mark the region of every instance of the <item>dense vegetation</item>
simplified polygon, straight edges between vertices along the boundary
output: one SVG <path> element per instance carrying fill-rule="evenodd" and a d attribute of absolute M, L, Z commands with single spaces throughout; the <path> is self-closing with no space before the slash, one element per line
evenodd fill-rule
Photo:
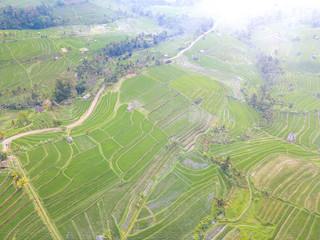
<path fill-rule="evenodd" d="M 24 8 L 14 7 L 10 5 L 6 6 L 7 7 L 0 8 L 0 29 L 41 29 L 60 25 L 63 23 L 63 19 L 60 18 L 55 15 L 51 7 L 43 3 L 41 5 L 35 6 L 27 6 Z"/>
<path fill-rule="evenodd" d="M 167 32 L 165 31 L 163 32 L 155 35 L 151 34 L 143 34 L 145 33 L 140 34 L 135 38 L 130 40 L 128 39 L 118 42 L 112 42 L 106 45 L 104 49 L 104 53 L 106 57 L 106 60 L 108 60 L 108 57 L 111 58 L 120 56 L 126 53 L 128 53 L 132 55 L 132 52 L 135 51 L 145 49 L 157 45 L 167 39 Z"/>
<path fill-rule="evenodd" d="M 0 102 L 0 141 L 9 145 L 9 151 L 0 153 L 0 239 L 101 239 L 105 240 L 146 239 L 183 239 L 187 240 L 232 239 L 320 239 L 320 170 L 319 166 L 320 134 L 320 87 L 319 74 L 320 64 L 317 31 L 305 22 L 302 26 L 280 21 L 286 16 L 268 16 L 256 19 L 255 25 L 249 24 L 249 32 L 235 32 L 220 22 L 213 31 L 198 39 L 199 34 L 212 27 L 212 20 L 196 18 L 190 26 L 191 17 L 182 15 L 184 9 L 179 6 L 189 1 L 170 2 L 159 0 L 144 1 L 140 0 L 99 1 L 72 0 L 59 2 L 60 11 L 71 8 L 82 13 L 74 18 L 75 22 L 96 22 L 97 13 L 102 13 L 101 22 L 105 19 L 104 12 L 116 15 L 120 6 L 128 18 L 115 21 L 109 24 L 89 25 L 43 29 L 39 37 L 38 30 L 0 30 L 0 77 Z M 10 142 L 5 142 L 12 136 L 18 137 Z M 173 58 L 183 49 L 180 57 Z M 194 39 L 198 40 L 188 48 Z"/>

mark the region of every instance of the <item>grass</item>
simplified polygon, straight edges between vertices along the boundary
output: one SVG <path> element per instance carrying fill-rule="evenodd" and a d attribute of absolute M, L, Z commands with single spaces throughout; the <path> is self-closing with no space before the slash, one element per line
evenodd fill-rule
<path fill-rule="evenodd" d="M 177 63 L 151 67 L 141 70 L 141 74 L 124 81 L 117 93 L 110 86 L 105 90 L 91 116 L 69 132 L 53 132 L 27 136 L 13 141 L 12 147 L 49 217 L 63 238 L 92 239 L 109 228 L 115 239 L 191 239 L 194 230 L 207 215 L 215 217 L 216 223 L 211 223 L 202 239 L 317 239 L 319 232 L 320 197 L 319 156 L 319 118 L 316 95 L 319 88 L 316 73 L 318 61 L 311 62 L 308 55 L 319 50 L 311 38 L 314 30 L 304 28 L 301 42 L 283 41 L 277 35 L 279 25 L 272 25 L 264 31 L 258 27 L 252 34 L 252 42 L 260 39 L 262 43 L 256 43 L 265 53 L 274 54 L 274 49 L 269 47 L 268 41 L 278 49 L 278 56 L 285 73 L 277 77 L 271 94 L 277 99 L 281 99 L 268 126 L 259 127 L 262 119 L 258 112 L 249 105 L 241 89 L 246 82 L 252 92 L 257 92 L 263 83 L 262 78 L 254 65 L 256 50 L 224 30 L 210 34 L 200 41 Z M 74 64 L 82 58 L 77 50 L 90 41 L 88 56 L 100 48 L 108 41 L 123 39 L 116 31 L 131 35 L 138 29 L 160 31 L 154 21 L 142 18 L 117 21 L 106 28 L 86 26 L 81 33 L 77 27 L 64 27 L 66 34 L 58 33 L 56 28 L 43 30 L 50 37 L 16 41 L 1 44 L 3 71 L 9 79 L 1 83 L 17 86 L 29 78 L 25 73 L 29 70 L 31 80 L 43 84 L 49 83 L 69 65 Z M 16 230 L 18 239 L 49 239 L 50 235 L 30 199 L 27 190 L 17 190 L 11 178 L 3 173 L 0 177 L 0 239 L 12 239 Z M 61 118 L 64 126 L 79 119 L 88 108 L 91 102 L 82 100 L 52 112 L 46 112 L 35 116 L 33 123 L 22 131 L 50 127 L 53 118 Z M 233 178 L 226 175 L 218 165 L 205 158 L 204 149 L 211 156 L 230 157 L 232 165 L 248 180 L 249 185 L 237 186 Z M 226 127 L 227 134 L 233 140 L 226 144 L 209 143 L 202 147 L 197 138 L 210 129 Z M 87 9 L 83 6 L 74 8 L 74 13 L 83 13 L 84 21 L 97 21 L 103 11 L 97 8 Z M 174 54 L 182 39 L 175 39 L 152 49 L 162 56 L 168 46 L 168 55 Z M 216 199 L 221 197 L 227 200 L 226 212 L 222 218 L 216 217 Z M 2 122 L 8 122 L 16 116 L 16 112 L 0 111 Z M 284 141 L 290 133 L 297 133 L 295 142 Z M 289 27 L 283 34 L 288 38 L 297 34 Z M 13 31 L 19 39 L 27 38 L 28 33 Z M 61 53 L 59 49 L 70 46 L 73 52 Z M 57 54 L 61 57 L 56 63 L 49 59 Z M 303 52 L 299 61 L 295 55 L 298 50 Z M 68 135 L 73 137 L 72 144 L 65 141 Z M 29 34 L 34 37 L 38 34 L 31 30 Z M 169 145 L 175 139 L 178 145 Z M 193 67 L 185 62 L 186 56 Z M 96 4 L 107 4 L 97 0 Z M 75 17 L 71 21 L 81 21 Z M 38 54 L 39 60 L 33 59 Z M 76 36 L 71 37 L 72 30 Z M 17 63 L 13 68 L 11 63 Z"/>

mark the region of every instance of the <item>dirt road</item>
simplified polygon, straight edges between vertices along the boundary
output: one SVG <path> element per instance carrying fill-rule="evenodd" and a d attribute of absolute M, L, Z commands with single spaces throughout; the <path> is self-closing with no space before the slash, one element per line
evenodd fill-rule
<path fill-rule="evenodd" d="M 217 26 L 220 21 L 219 19 L 218 21 L 214 23 L 213 27 L 206 32 L 201 35 L 196 39 L 186 48 L 182 50 L 175 56 L 165 60 L 165 62 L 174 60 L 174 59 L 178 58 L 183 55 L 186 51 L 190 50 L 195 44 L 209 33 L 215 30 Z"/>

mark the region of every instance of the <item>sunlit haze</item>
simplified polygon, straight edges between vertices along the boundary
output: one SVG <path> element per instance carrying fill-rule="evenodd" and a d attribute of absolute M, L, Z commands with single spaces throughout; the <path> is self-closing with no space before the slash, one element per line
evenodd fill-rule
<path fill-rule="evenodd" d="M 273 11 L 282 10 L 284 11 L 292 9 L 320 9 L 320 1 L 314 0 L 306 0 L 302 1 L 292 0 L 274 0 L 266 1 L 244 0 L 240 1 L 236 0 L 204 0 L 199 2 L 197 12 L 203 14 L 207 16 L 215 16 L 222 17 L 224 21 L 229 22 L 237 23 L 237 21 L 242 21 L 252 17 Z"/>

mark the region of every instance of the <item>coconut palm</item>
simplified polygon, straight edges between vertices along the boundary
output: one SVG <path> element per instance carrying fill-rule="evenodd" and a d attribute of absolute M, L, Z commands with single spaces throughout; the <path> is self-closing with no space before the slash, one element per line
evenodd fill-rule
<path fill-rule="evenodd" d="M 22 178 L 21 177 L 17 183 L 18 188 L 20 189 L 26 186 L 29 181 L 29 180 L 23 177 Z"/>
<path fill-rule="evenodd" d="M 2 131 L 0 131 L 0 139 L 3 140 L 5 138 L 6 134 L 6 132 Z"/>
<path fill-rule="evenodd" d="M 12 176 L 14 180 L 16 180 L 20 177 L 20 173 L 17 171 L 15 170 L 11 172 L 11 176 Z"/>

